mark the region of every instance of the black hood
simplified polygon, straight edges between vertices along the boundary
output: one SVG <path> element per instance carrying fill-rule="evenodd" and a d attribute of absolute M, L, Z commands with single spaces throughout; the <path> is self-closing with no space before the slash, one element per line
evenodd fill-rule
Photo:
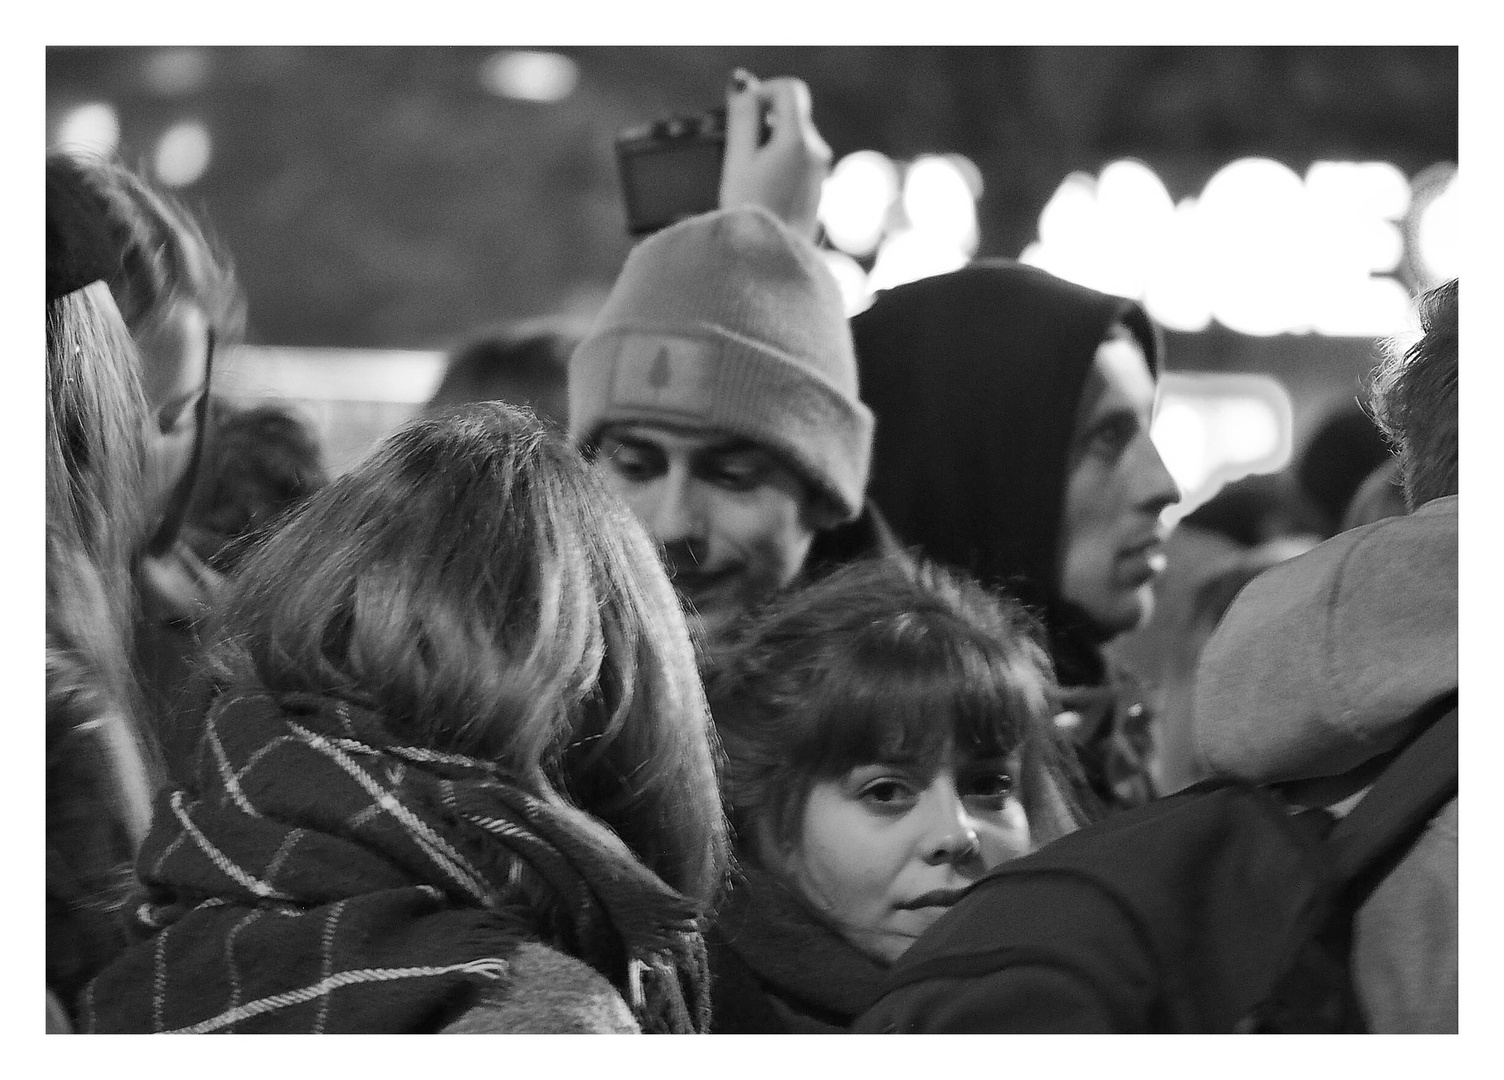
<path fill-rule="evenodd" d="M 1095 681 L 1098 671 L 1074 670 L 1078 664 L 1099 669 L 1094 638 L 1082 615 L 1060 601 L 1056 589 L 1057 553 L 1068 458 L 1077 408 L 1095 351 L 1114 322 L 1123 322 L 1139 340 L 1157 378 L 1162 347 L 1156 328 L 1138 303 L 1067 282 L 1039 269 L 1008 260 L 991 260 L 882 292 L 871 307 L 852 320 L 863 398 L 878 417 L 869 494 L 902 542 L 918 545 L 931 558 L 969 571 L 988 584 L 1005 586 L 1045 619 L 1063 682 Z"/>

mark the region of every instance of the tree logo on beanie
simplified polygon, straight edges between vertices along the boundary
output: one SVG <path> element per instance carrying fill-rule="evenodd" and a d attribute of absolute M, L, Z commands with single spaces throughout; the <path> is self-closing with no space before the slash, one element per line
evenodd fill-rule
<path fill-rule="evenodd" d="M 655 390 L 660 390 L 667 386 L 672 379 L 672 367 L 667 346 L 660 347 L 648 374 L 648 382 Z"/>

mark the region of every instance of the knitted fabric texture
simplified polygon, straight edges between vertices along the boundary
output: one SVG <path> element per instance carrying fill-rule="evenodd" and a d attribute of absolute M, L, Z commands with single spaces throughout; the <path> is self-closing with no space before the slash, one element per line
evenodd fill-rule
<path fill-rule="evenodd" d="M 132 910 L 140 940 L 95 979 L 79 998 L 80 1027 L 87 1032 L 413 1032 L 437 1030 L 509 974 L 509 960 L 522 942 L 538 939 L 593 966 L 622 993 L 644 1032 L 702 1032 L 708 1021 L 708 976 L 694 905 L 641 865 L 585 835 L 564 814 L 511 782 L 491 763 L 396 743 L 378 715 L 329 699 L 255 692 L 222 699 L 207 717 L 197 776 L 200 797 L 175 788 L 164 792 L 136 867 L 146 889 Z"/>
<path fill-rule="evenodd" d="M 814 246 L 762 209 L 740 208 L 696 216 L 653 235 L 633 249 L 591 332 L 573 353 L 569 366 L 570 432 L 584 446 L 594 446 L 605 426 L 617 422 L 652 422 L 693 430 L 712 430 L 747 439 L 776 452 L 849 520 L 858 516 L 868 475 L 873 431 L 872 413 L 859 401 L 856 362 L 838 287 Z"/>
<path fill-rule="evenodd" d="M 712 1033 L 767 1033 L 756 1019 L 768 1006 L 790 1033 L 844 1031 L 875 1001 L 890 968 L 857 950 L 829 925 L 815 916 L 797 895 L 777 877 L 751 862 L 741 863 L 738 879 L 718 909 L 711 933 Z M 733 962 L 748 968 L 769 1005 L 751 1008 L 723 975 Z"/>

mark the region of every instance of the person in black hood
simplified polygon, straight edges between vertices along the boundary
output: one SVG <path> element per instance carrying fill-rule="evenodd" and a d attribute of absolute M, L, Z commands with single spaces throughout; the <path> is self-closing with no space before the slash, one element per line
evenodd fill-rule
<path fill-rule="evenodd" d="M 1077 747 L 1081 768 L 1077 795 L 1096 812 L 1141 803 L 1155 794 L 1148 766 L 1153 738 L 1144 705 L 1125 674 L 1109 668 L 1102 646 L 1142 623 L 1152 610 L 1152 581 L 1164 568 L 1162 512 L 1180 493 L 1148 436 L 1163 348 L 1156 328 L 1138 303 L 1061 280 L 1045 271 L 1008 260 L 990 260 L 886 291 L 851 321 L 864 399 L 877 418 L 869 494 L 900 539 L 1015 594 L 1043 619 L 1061 687 L 1059 724 Z"/>

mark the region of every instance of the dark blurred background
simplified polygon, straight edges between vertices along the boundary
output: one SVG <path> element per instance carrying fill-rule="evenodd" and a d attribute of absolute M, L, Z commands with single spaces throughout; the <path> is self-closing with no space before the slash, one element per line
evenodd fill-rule
<path fill-rule="evenodd" d="M 875 150 L 902 164 L 928 153 L 965 155 L 981 174 L 975 254 L 1016 257 L 1039 235 L 1041 213 L 1070 173 L 1098 175 L 1112 162 L 1134 158 L 1150 167 L 1173 202 L 1196 198 L 1230 161 L 1271 158 L 1301 177 L 1317 161 L 1384 162 L 1413 183 L 1458 156 L 1458 55 L 1456 47 L 534 47 L 275 47 L 49 47 L 45 61 L 48 145 L 82 129 L 100 132 L 126 162 L 175 185 L 178 196 L 205 215 L 234 257 L 249 298 L 251 350 L 266 385 L 309 406 L 340 467 L 411 411 L 435 381 L 440 354 L 480 328 L 551 313 L 589 319 L 629 250 L 612 141 L 618 130 L 666 115 L 694 113 L 721 102 L 732 69 L 800 76 L 812 90 L 816 121 L 838 161 L 856 150 Z M 1239 333 L 1213 320 L 1203 329 L 1167 333 L 1171 371 L 1273 377 L 1287 399 L 1278 454 L 1221 465 L 1238 447 L 1182 425 L 1177 478 L 1201 500 L 1234 476 L 1281 467 L 1335 410 L 1351 409 L 1374 357 L 1375 334 Z M 1199 428 L 1217 427 L 1219 416 L 1184 383 L 1170 389 L 1201 409 Z M 1423 287 L 1407 253 L 1392 275 L 1409 294 Z"/>
<path fill-rule="evenodd" d="M 1458 159 L 1458 50 L 1441 47 L 971 47 L 702 47 L 556 48 L 578 65 L 578 81 L 567 97 L 549 102 L 510 99 L 486 89 L 487 63 L 499 50 L 481 47 L 230 47 L 191 49 L 49 48 L 46 69 L 49 138 L 69 111 L 88 102 L 110 103 L 118 117 L 120 149 L 128 161 L 146 164 L 161 133 L 186 119 L 201 123 L 212 141 L 209 165 L 181 194 L 206 213 L 235 255 L 250 297 L 251 341 L 277 344 L 423 348 L 451 339 L 462 327 L 582 304 L 610 285 L 627 249 L 611 140 L 617 129 L 670 113 L 698 111 L 719 101 L 731 69 L 800 76 L 812 89 L 817 123 L 838 158 L 861 147 L 904 160 L 929 151 L 964 153 L 984 174 L 979 254 L 1016 256 L 1033 236 L 1040 211 L 1065 174 L 1131 155 L 1150 164 L 1175 199 L 1197 193 L 1220 166 L 1245 155 L 1272 157 L 1301 173 L 1315 159 L 1383 160 L 1412 176 L 1433 163 Z"/>

